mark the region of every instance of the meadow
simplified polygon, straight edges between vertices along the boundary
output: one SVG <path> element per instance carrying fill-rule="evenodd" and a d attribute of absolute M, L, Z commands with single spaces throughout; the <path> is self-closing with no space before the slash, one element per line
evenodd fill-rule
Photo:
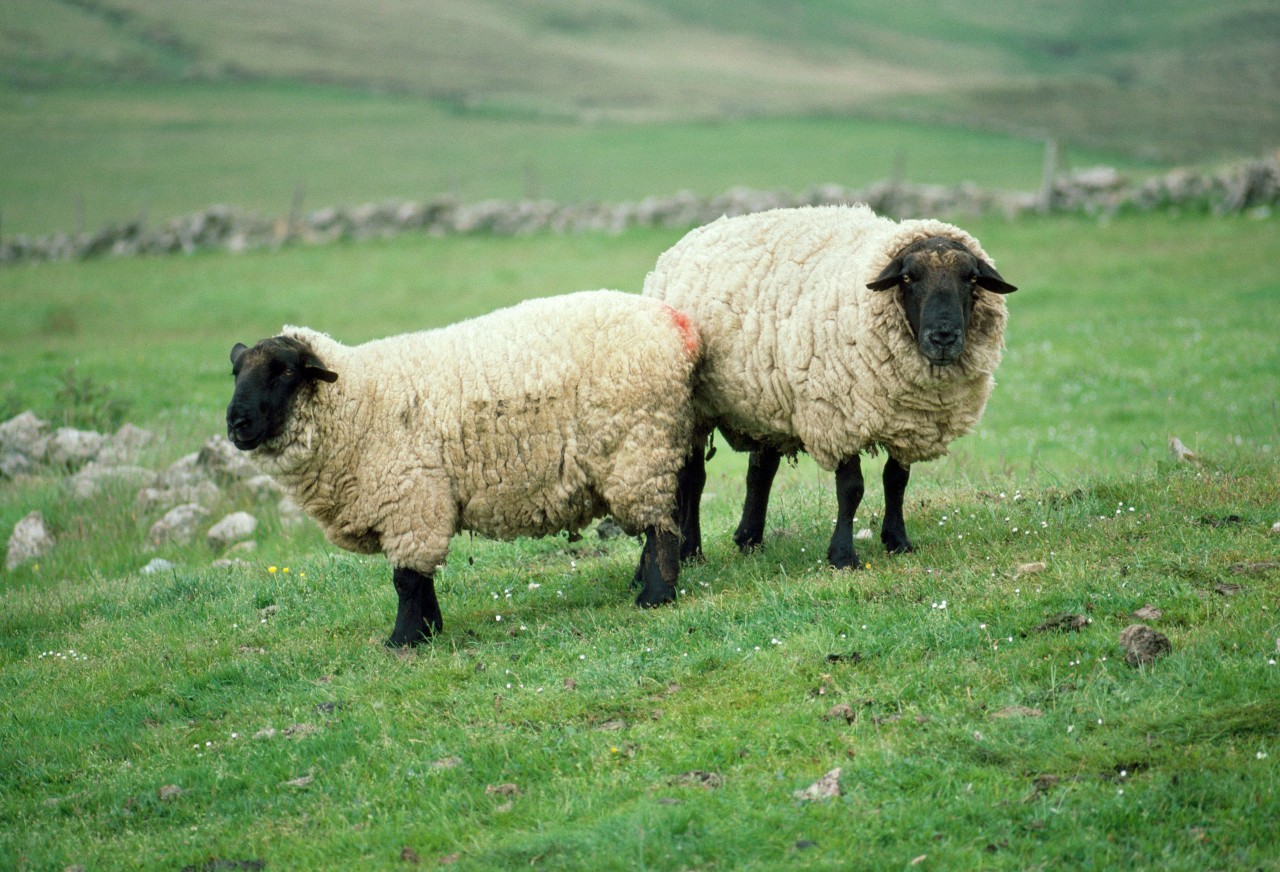
<path fill-rule="evenodd" d="M 735 186 L 798 191 L 822 182 L 857 186 L 899 175 L 922 185 L 970 182 L 985 187 L 1036 191 L 1042 180 L 1044 142 L 989 131 L 942 128 L 909 122 L 850 117 L 767 118 L 634 124 L 600 122 L 586 125 L 566 119 L 460 113 L 445 103 L 324 87 L 266 83 L 249 86 L 217 84 L 56 88 L 26 92 L 0 88 L 0 199 L 0 229 L 6 236 L 95 229 L 141 217 L 152 224 L 217 203 L 227 203 L 266 216 L 287 216 L 299 196 L 301 209 L 354 205 L 386 198 L 423 198 L 451 195 L 466 203 L 489 198 L 544 198 L 562 202 L 631 200 L 685 190 L 712 196 Z M 1112 165 L 1138 176 L 1166 165 L 1082 147 L 1063 151 L 1066 166 Z"/>
<path fill-rule="evenodd" d="M 143 552 L 149 518 L 125 491 L 80 503 L 54 478 L 0 483 L 0 531 L 38 507 L 60 538 L 55 552 L 0 578 L 0 867 L 9 868 L 403 868 L 686 869 L 863 868 L 1280 868 L 1274 821 L 1280 810 L 1280 538 L 1269 531 L 1280 518 L 1280 292 L 1276 219 L 1154 215 L 1100 223 L 1070 218 L 966 222 L 1015 285 L 1006 357 L 985 419 L 947 458 L 914 469 L 906 520 L 918 552 L 889 559 L 874 538 L 860 543 L 865 570 L 838 574 L 821 565 L 834 508 L 830 479 L 806 459 L 781 472 L 762 552 L 739 556 L 729 540 L 741 499 L 743 459 L 720 445 L 704 506 L 707 563 L 685 568 L 677 606 L 640 613 L 627 585 L 639 548 L 628 538 L 494 542 L 460 536 L 438 581 L 446 631 L 412 654 L 382 648 L 395 606 L 386 561 L 336 551 L 311 528 L 291 532 L 267 511 L 246 565 L 216 570 L 205 544 Z M 21 266 L 0 271 L 0 400 L 6 417 L 28 407 L 59 424 L 71 411 L 54 397 L 69 375 L 93 381 L 82 413 L 110 399 L 160 438 L 147 460 L 165 465 L 218 432 L 231 385 L 228 350 L 300 321 L 350 342 L 455 320 L 531 296 L 605 285 L 634 291 L 675 230 L 618 235 L 422 238 L 271 252 Z M 1172 654 L 1140 668 L 1126 665 L 1117 636 L 1147 604 L 1163 613 L 1145 620 L 1171 640 Z M 839 767 L 839 795 L 813 801 L 802 791 Z M 857 526 L 877 530 L 883 500 L 872 485 Z M 1169 460 L 1171 435 L 1198 453 L 1194 463 Z M 138 572 L 155 555 L 177 566 L 154 576 Z"/>

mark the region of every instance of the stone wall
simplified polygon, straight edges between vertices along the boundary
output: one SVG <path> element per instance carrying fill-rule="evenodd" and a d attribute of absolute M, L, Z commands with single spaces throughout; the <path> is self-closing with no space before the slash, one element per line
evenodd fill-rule
<path fill-rule="evenodd" d="M 642 227 L 689 228 L 720 218 L 781 207 L 834 204 L 865 203 L 882 214 L 897 217 L 961 218 L 995 214 L 1012 219 L 1031 214 L 1080 214 L 1103 216 L 1122 212 L 1179 210 L 1218 214 L 1253 212 L 1266 215 L 1280 203 L 1280 155 L 1244 162 L 1216 172 L 1178 170 L 1137 183 L 1111 168 L 1099 167 L 1059 176 L 1041 192 L 986 190 L 971 184 L 939 186 L 881 181 L 859 189 L 827 184 L 797 193 L 736 188 L 716 196 L 699 196 L 686 192 L 621 203 L 560 203 L 544 200 L 491 200 L 467 204 L 445 197 L 422 201 L 389 201 L 353 207 L 332 207 L 284 218 L 265 218 L 222 204 L 176 218 L 153 230 L 137 220 L 84 234 L 58 233 L 42 237 L 16 236 L 0 241 L 0 263 L 164 254 L 214 249 L 236 252 L 294 244 L 322 244 L 343 240 L 361 240 L 413 233 L 441 236 L 460 234 L 615 233 Z"/>

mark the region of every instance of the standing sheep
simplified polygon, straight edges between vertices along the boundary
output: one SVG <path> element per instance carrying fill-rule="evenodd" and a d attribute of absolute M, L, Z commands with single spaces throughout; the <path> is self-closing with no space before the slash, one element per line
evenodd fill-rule
<path fill-rule="evenodd" d="M 407 334 L 349 347 L 307 328 L 285 326 L 282 335 L 231 350 L 236 387 L 226 415 L 229 438 L 279 481 L 337 545 L 355 552 L 387 554 L 400 604 L 388 645 L 413 645 L 443 629 L 433 575 L 445 559 L 451 536 L 464 529 L 499 538 L 573 531 L 608 512 L 630 533 L 647 536 L 637 576 L 642 586 L 636 603 L 652 607 L 675 599 L 680 546 L 673 512 L 678 479 L 691 439 L 691 379 L 699 351 L 696 333 L 686 318 L 662 302 L 614 291 L 593 291 L 531 301 L 440 329 Z"/>
<path fill-rule="evenodd" d="M 643 291 L 689 314 L 698 326 L 705 359 L 695 379 L 695 448 L 682 475 L 677 499 L 684 559 L 701 554 L 699 503 L 705 480 L 703 446 L 711 430 L 718 427 L 733 448 L 751 451 L 743 516 L 733 539 L 744 552 L 761 543 L 770 489 L 782 455 L 808 452 L 822 468 L 836 473 L 838 513 L 827 557 L 836 568 L 857 568 L 851 525 L 865 490 L 858 455 L 884 449 L 885 516 L 880 538 L 891 553 L 913 551 L 903 521 L 903 501 L 911 464 L 944 455 L 951 440 L 968 432 L 982 414 L 1002 352 L 1006 310 L 1002 295 L 1017 289 L 1003 280 L 975 239 L 959 228 L 935 220 L 894 221 L 877 216 L 864 205 L 772 210 L 718 221 L 692 231 L 660 257 Z"/>

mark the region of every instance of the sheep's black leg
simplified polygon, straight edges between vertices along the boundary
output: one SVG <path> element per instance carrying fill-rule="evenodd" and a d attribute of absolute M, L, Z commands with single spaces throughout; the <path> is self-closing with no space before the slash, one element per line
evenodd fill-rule
<path fill-rule="evenodd" d="M 658 531 L 652 526 L 645 529 L 646 539 L 641 559 L 640 572 L 643 587 L 635 602 L 642 607 L 655 607 L 675 600 L 680 563 L 680 537 L 678 533 Z"/>
<path fill-rule="evenodd" d="M 855 456 L 839 465 L 836 471 L 836 485 L 838 512 L 835 526 L 828 550 L 828 562 L 837 569 L 857 569 L 860 565 L 853 544 L 853 520 L 864 494 L 864 485 L 859 456 Z"/>
<path fill-rule="evenodd" d="M 740 551 L 745 553 L 754 549 L 762 543 L 770 491 L 781 460 L 781 454 L 773 448 L 764 447 L 750 453 L 746 484 L 746 492 L 741 519 L 733 538 Z"/>
<path fill-rule="evenodd" d="M 389 647 L 411 646 L 425 641 L 433 635 L 442 631 L 442 618 L 434 586 L 433 575 L 424 575 L 410 568 L 396 567 L 393 572 L 393 581 L 399 600 L 397 616 L 391 636 L 385 644 Z"/>
<path fill-rule="evenodd" d="M 694 439 L 693 449 L 677 477 L 677 520 L 680 530 L 680 558 L 684 561 L 702 560 L 700 521 L 700 503 L 706 480 L 704 448 L 706 440 L 704 435 Z"/>
<path fill-rule="evenodd" d="M 903 510 L 904 498 L 910 475 L 910 468 L 890 456 L 886 461 L 883 472 L 883 483 L 885 499 L 885 516 L 881 533 L 881 539 L 888 552 L 897 554 L 913 552 L 914 548 L 906 533 Z"/>

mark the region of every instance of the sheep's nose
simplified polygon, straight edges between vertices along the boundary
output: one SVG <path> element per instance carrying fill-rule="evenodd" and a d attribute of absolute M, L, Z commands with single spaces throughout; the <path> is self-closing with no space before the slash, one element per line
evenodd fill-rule
<path fill-rule="evenodd" d="M 948 350 L 955 346 L 960 340 L 960 335 L 959 331 L 942 329 L 931 331 L 928 337 L 931 343 L 941 350 Z"/>

